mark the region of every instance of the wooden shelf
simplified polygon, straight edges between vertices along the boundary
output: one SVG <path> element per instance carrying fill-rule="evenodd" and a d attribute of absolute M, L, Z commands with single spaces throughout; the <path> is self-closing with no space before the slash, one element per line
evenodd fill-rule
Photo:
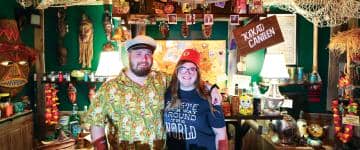
<path fill-rule="evenodd" d="M 11 121 L 19 117 L 24 116 L 32 112 L 32 110 L 26 110 L 23 112 L 17 113 L 9 117 L 4 118 L 0 119 L 0 124 L 7 121 Z"/>
<path fill-rule="evenodd" d="M 283 116 L 282 115 L 272 116 L 261 115 L 257 116 L 251 115 L 246 116 L 242 115 L 235 115 L 237 116 L 233 116 L 225 117 L 225 121 L 227 122 L 231 122 L 243 120 L 251 120 L 249 119 L 254 120 L 278 120 L 283 119 Z"/>

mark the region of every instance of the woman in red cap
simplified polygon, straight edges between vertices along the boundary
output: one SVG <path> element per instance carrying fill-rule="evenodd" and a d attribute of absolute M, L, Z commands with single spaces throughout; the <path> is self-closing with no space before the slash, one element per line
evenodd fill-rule
<path fill-rule="evenodd" d="M 165 100 L 164 123 L 166 128 L 167 138 L 166 142 L 167 148 L 172 150 L 175 149 L 187 150 L 192 149 L 204 149 L 208 150 L 223 149 L 227 149 L 227 138 L 224 117 L 220 104 L 211 105 L 211 98 L 206 94 L 207 90 L 200 86 L 201 77 L 199 67 L 200 57 L 200 53 L 193 49 L 186 49 L 182 54 L 176 66 L 176 68 L 172 76 L 171 84 L 165 95 Z"/>

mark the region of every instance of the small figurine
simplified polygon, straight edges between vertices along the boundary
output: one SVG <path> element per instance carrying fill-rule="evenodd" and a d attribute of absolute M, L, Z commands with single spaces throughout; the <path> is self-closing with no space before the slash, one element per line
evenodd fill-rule
<path fill-rule="evenodd" d="M 249 95 L 243 94 L 245 95 L 240 96 L 240 98 L 239 113 L 242 115 L 252 115 L 253 113 L 253 97 Z"/>
<path fill-rule="evenodd" d="M 68 90 L 67 88 L 68 92 L 68 97 L 71 103 L 75 103 L 76 101 L 77 95 L 77 91 L 75 87 L 72 83 L 69 83 Z"/>

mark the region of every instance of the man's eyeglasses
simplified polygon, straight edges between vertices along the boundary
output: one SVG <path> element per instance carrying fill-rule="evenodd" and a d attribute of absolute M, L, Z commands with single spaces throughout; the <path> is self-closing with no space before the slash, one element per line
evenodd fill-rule
<path fill-rule="evenodd" d="M 197 70 L 197 68 L 195 67 L 189 67 L 191 68 L 183 67 L 178 67 L 177 71 L 178 69 L 178 73 L 179 72 L 183 74 L 187 72 L 189 72 L 191 74 L 195 73 Z"/>

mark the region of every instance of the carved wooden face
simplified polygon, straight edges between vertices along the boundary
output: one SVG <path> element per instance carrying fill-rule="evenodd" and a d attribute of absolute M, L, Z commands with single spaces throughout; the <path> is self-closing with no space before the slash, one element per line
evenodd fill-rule
<path fill-rule="evenodd" d="M 181 26 L 181 33 L 184 38 L 187 38 L 188 37 L 190 33 L 189 27 L 190 26 L 186 25 L 186 22 L 183 22 Z"/>
<path fill-rule="evenodd" d="M 93 33 L 92 24 L 89 19 L 85 16 L 83 16 L 83 18 L 80 24 L 80 32 L 79 30 L 80 34 L 79 32 L 80 36 L 80 40 L 83 42 L 90 42 L 88 41 L 92 38 L 89 37 L 93 36 Z"/>
<path fill-rule="evenodd" d="M 205 39 L 209 39 L 211 37 L 212 33 L 212 25 L 202 25 L 202 30 L 203 36 Z"/>
<path fill-rule="evenodd" d="M 29 67 L 28 57 L 23 52 L 15 51 L 9 51 L 0 54 L 0 91 L 3 92 L 10 93 L 11 96 L 15 96 L 17 93 L 21 91 L 21 90 L 28 81 Z"/>
<path fill-rule="evenodd" d="M 163 22 L 161 22 L 159 26 L 159 29 L 161 34 L 163 38 L 166 38 L 168 36 L 169 30 L 169 25 L 167 23 Z"/>

